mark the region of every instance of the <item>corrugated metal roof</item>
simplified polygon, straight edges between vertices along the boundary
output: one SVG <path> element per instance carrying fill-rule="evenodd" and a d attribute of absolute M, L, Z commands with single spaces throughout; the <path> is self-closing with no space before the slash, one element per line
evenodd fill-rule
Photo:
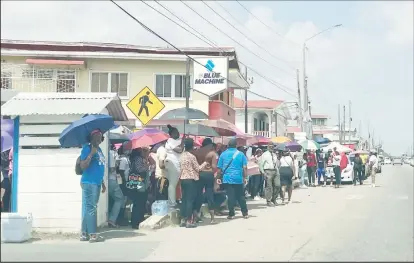
<path fill-rule="evenodd" d="M 82 93 L 78 92 L 74 93 L 33 92 L 21 92 L 1 106 L 1 115 L 6 116 L 18 116 L 41 115 L 68 115 L 99 114 L 106 108 L 115 121 L 127 121 L 128 118 L 123 108 L 120 100 L 116 93 Z"/>
<path fill-rule="evenodd" d="M 1 39 L 1 44 L 28 45 L 62 46 L 75 47 L 92 47 L 109 48 L 134 49 L 145 51 L 162 52 L 170 52 L 172 51 L 177 52 L 176 48 L 168 47 L 158 47 L 144 46 L 128 44 L 110 43 L 88 42 L 74 42 L 52 41 L 45 41 L 25 40 L 21 40 Z M 235 52 L 235 47 L 226 47 L 180 47 L 181 51 L 192 52 L 202 51 L 207 52 Z"/>

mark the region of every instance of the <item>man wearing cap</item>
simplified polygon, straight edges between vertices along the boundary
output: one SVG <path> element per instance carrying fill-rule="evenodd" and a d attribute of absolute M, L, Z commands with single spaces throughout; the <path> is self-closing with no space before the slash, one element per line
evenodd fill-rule
<path fill-rule="evenodd" d="M 237 201 L 239 205 L 244 218 L 247 219 L 248 217 L 248 211 L 246 203 L 244 188 L 245 183 L 247 179 L 247 159 L 245 155 L 241 152 L 236 149 L 237 145 L 237 142 L 235 138 L 232 138 L 228 144 L 228 149 L 221 154 L 218 161 L 217 165 L 218 171 L 217 178 L 222 180 L 223 186 L 226 191 L 228 198 L 228 204 L 229 214 L 228 219 L 233 219 L 235 215 L 235 207 Z"/>
<path fill-rule="evenodd" d="M 82 170 L 81 184 L 82 190 L 82 208 L 81 241 L 97 242 L 104 241 L 103 237 L 97 235 L 97 208 L 100 192 L 104 193 L 107 190 L 103 180 L 104 179 L 105 165 L 105 157 L 99 145 L 103 140 L 103 136 L 101 130 L 93 130 L 88 138 L 89 144 L 83 146 L 80 157 L 80 167 Z"/>
<path fill-rule="evenodd" d="M 281 190 L 281 186 L 280 177 L 278 166 L 278 159 L 274 151 L 274 147 L 273 143 L 268 143 L 268 151 L 264 152 L 261 157 L 259 164 L 259 168 L 261 172 L 265 177 L 265 195 L 268 206 L 274 206 L 276 203 L 276 199 L 279 194 Z"/>

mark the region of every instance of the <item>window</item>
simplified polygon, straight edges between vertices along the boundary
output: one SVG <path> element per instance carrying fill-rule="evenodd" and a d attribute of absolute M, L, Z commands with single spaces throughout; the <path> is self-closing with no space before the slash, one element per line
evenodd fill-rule
<path fill-rule="evenodd" d="M 269 123 L 266 123 L 266 127 L 265 131 L 269 131 Z"/>
<path fill-rule="evenodd" d="M 186 76 L 184 75 L 159 74 L 157 74 L 155 78 L 155 92 L 158 97 L 165 98 L 185 98 L 186 82 Z"/>
<path fill-rule="evenodd" d="M 257 131 L 258 129 L 258 119 L 256 118 L 254 118 L 254 131 Z"/>
<path fill-rule="evenodd" d="M 128 73 L 118 73 L 96 72 L 92 72 L 91 77 L 91 92 L 108 92 L 117 93 L 121 97 L 128 97 Z"/>
<path fill-rule="evenodd" d="M 2 71 L 1 74 L 1 88 L 4 89 L 12 89 L 12 80 L 11 76 L 12 76 L 11 72 Z"/>
<path fill-rule="evenodd" d="M 76 84 L 76 70 L 70 70 L 48 69 L 31 67 L 22 69 L 22 78 L 34 78 L 34 85 L 33 89 L 39 88 L 41 89 L 45 89 L 49 91 L 64 92 L 75 92 Z"/>

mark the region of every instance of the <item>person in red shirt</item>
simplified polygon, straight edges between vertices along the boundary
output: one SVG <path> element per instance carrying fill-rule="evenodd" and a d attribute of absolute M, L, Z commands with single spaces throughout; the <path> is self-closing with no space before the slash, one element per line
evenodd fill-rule
<path fill-rule="evenodd" d="M 316 157 L 314 152 L 309 150 L 307 152 L 307 169 L 309 185 L 315 187 L 315 181 L 316 165 L 317 165 L 316 161 Z"/>
<path fill-rule="evenodd" d="M 348 158 L 344 152 L 342 152 L 341 155 L 340 166 L 340 168 L 341 174 L 343 170 L 347 167 L 348 163 Z"/>

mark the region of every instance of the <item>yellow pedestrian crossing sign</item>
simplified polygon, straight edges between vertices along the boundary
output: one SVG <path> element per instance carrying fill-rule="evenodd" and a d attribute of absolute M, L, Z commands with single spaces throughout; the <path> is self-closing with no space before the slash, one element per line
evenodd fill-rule
<path fill-rule="evenodd" d="M 141 122 L 144 125 L 148 124 L 155 116 L 165 108 L 165 106 L 161 100 L 147 87 L 144 87 L 136 96 L 129 101 L 126 105 L 129 109 Z"/>

